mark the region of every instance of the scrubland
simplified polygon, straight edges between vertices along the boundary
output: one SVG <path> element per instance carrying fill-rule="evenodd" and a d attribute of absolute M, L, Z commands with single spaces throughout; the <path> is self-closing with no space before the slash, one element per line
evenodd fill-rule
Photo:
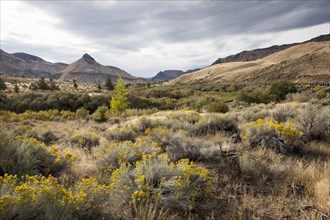
<path fill-rule="evenodd" d="M 96 95 L 67 92 L 26 92 L 19 94 L 7 94 L 1 98 L 0 125 L 0 219 L 328 219 L 330 212 L 330 87 L 300 85 L 290 94 L 275 93 L 267 86 L 230 85 L 166 87 L 155 85 L 133 85 L 128 88 L 128 109 L 123 113 L 113 113 L 109 107 L 111 92 L 101 91 Z"/>

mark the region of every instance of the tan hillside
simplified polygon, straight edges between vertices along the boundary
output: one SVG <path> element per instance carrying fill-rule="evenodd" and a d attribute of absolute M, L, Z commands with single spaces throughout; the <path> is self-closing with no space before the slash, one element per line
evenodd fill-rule
<path fill-rule="evenodd" d="M 109 77 L 115 81 L 116 81 L 118 77 L 122 77 L 126 81 L 134 81 L 138 80 L 137 78 L 120 69 L 116 67 L 108 66 L 104 66 L 95 61 L 96 60 L 87 54 L 84 54 L 82 58 L 71 64 L 61 72 L 60 81 L 76 79 L 78 81 L 82 82 L 103 83 Z"/>
<path fill-rule="evenodd" d="M 204 84 L 223 83 L 242 83 L 246 82 L 259 83 L 269 83 L 280 79 L 303 83 L 316 82 L 330 82 L 330 41 L 325 42 L 311 42 L 291 47 L 255 61 L 239 62 L 234 62 L 214 65 L 192 73 L 183 75 L 169 82 L 168 85 L 183 84 L 206 83 Z"/>

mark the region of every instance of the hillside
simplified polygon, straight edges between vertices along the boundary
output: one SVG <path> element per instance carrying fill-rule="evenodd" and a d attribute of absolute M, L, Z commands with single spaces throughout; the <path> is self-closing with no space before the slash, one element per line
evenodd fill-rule
<path fill-rule="evenodd" d="M 329 50 L 330 41 L 323 42 L 310 42 L 294 46 L 254 61 L 238 62 L 233 62 L 213 65 L 195 72 L 183 75 L 174 80 L 169 82 L 168 85 L 202 83 L 208 84 L 221 83 L 242 83 L 246 82 L 255 83 L 269 83 L 280 79 L 303 83 L 320 82 L 330 82 L 330 48 Z"/>
<path fill-rule="evenodd" d="M 155 76 L 150 79 L 153 81 L 164 81 L 174 79 L 183 74 L 185 73 L 181 70 L 163 70 L 165 71 L 161 71 L 155 75 Z"/>
<path fill-rule="evenodd" d="M 58 62 L 54 63 L 49 62 L 39 57 L 25 53 L 16 53 L 10 54 L 2 50 L 1 51 L 0 73 L 9 76 L 29 78 L 38 78 L 42 77 L 54 79 L 62 81 L 70 81 L 75 79 L 79 82 L 100 83 L 104 83 L 109 76 L 114 82 L 117 81 L 118 77 L 122 77 L 127 83 L 133 83 L 146 82 L 146 79 L 135 77 L 116 67 L 110 66 L 104 66 L 95 61 L 96 60 L 86 53 L 80 59 L 69 65 L 67 64 Z"/>
<path fill-rule="evenodd" d="M 80 59 L 70 65 L 62 71 L 60 73 L 61 75 L 59 79 L 61 81 L 76 79 L 79 82 L 84 82 L 101 83 L 105 82 L 109 76 L 113 81 L 116 81 L 118 77 L 122 77 L 126 81 L 133 81 L 137 79 L 123 70 L 116 67 L 110 66 L 104 66 L 96 62 L 94 58 L 87 54 L 84 54 Z"/>
<path fill-rule="evenodd" d="M 37 78 L 42 77 L 53 78 L 53 79 L 57 77 L 57 73 L 65 69 L 69 65 L 62 63 L 52 63 L 45 60 L 39 57 L 32 55 L 24 53 L 16 53 L 10 54 L 0 49 L 0 73 L 11 76 L 17 76 L 31 78 Z"/>
<path fill-rule="evenodd" d="M 224 58 L 220 58 L 215 61 L 212 65 L 231 62 L 248 61 L 253 61 L 270 55 L 294 46 L 310 42 L 316 42 L 329 41 L 330 39 L 330 34 L 326 34 L 328 35 L 322 35 L 301 43 L 297 43 L 280 45 L 275 45 L 270 47 L 258 49 L 247 51 L 243 51 L 237 54 L 228 56 Z"/>

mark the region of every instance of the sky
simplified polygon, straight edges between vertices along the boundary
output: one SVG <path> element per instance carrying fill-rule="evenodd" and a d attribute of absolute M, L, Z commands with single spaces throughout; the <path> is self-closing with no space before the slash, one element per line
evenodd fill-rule
<path fill-rule="evenodd" d="M 101 64 L 118 67 L 135 76 L 148 77 L 156 75 L 159 71 L 174 69 L 183 71 L 207 66 L 214 62 L 217 58 L 224 57 L 246 50 L 296 42 L 301 42 L 323 34 L 330 34 L 330 0 L 284 0 L 272 1 L 268 0 L 250 1 L 227 0 L 221 1 L 139 1 L 86 1 L 69 0 L 63 1 L 20 1 L 0 0 L 0 37 L 1 49 L 9 53 L 23 52 L 38 56 L 50 62 L 72 63 L 87 53 L 93 57 Z"/>

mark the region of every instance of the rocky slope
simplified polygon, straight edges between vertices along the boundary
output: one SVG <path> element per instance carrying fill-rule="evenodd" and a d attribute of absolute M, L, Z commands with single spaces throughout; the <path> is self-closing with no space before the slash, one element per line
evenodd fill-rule
<path fill-rule="evenodd" d="M 58 77 L 57 73 L 65 69 L 69 65 L 62 63 L 52 63 L 45 60 L 39 57 L 32 55 L 24 53 L 16 53 L 10 54 L 0 49 L 0 73 L 12 76 L 16 76 L 32 78 L 37 78 L 42 77 L 53 78 L 53 79 Z"/>
<path fill-rule="evenodd" d="M 104 66 L 95 61 L 96 60 L 89 55 L 85 53 L 80 59 L 70 65 L 60 72 L 61 75 L 59 79 L 61 81 L 71 80 L 75 79 L 79 82 L 103 83 L 104 83 L 109 76 L 113 81 L 117 81 L 118 77 L 122 78 L 128 82 L 132 82 L 137 80 L 141 80 L 116 67 L 110 66 Z"/>
<path fill-rule="evenodd" d="M 152 77 L 151 80 L 156 82 L 159 81 L 165 81 L 169 80 L 174 79 L 183 74 L 185 73 L 181 70 L 166 70 L 164 71 L 160 71 L 160 72 L 155 75 L 157 76 Z"/>
<path fill-rule="evenodd" d="M 323 41 L 319 42 L 311 42 L 300 44 L 272 54 L 254 61 L 238 62 L 232 62 L 213 65 L 195 72 L 183 75 L 169 82 L 168 85 L 183 84 L 203 84 L 226 83 L 270 83 L 279 80 L 288 80 L 294 82 L 308 83 L 317 82 L 330 82 L 330 41 Z"/>

